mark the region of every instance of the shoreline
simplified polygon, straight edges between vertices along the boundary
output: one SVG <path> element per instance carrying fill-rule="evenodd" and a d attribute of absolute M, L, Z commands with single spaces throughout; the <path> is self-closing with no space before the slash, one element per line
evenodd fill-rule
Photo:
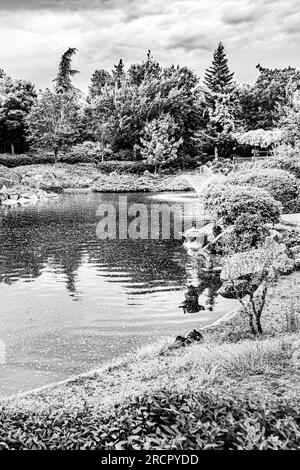
<path fill-rule="evenodd" d="M 5 396 L 0 396 L 0 407 L 2 402 L 8 401 L 13 399 L 22 398 L 29 396 L 67 384 L 82 378 L 89 377 L 95 374 L 99 374 L 105 372 L 110 366 L 112 362 L 119 361 L 123 361 L 137 354 L 146 347 L 152 347 L 154 348 L 160 344 L 160 343 L 168 340 L 172 342 L 175 339 L 167 336 L 158 341 L 151 343 L 147 344 L 145 347 L 139 348 L 135 351 L 131 353 L 121 355 L 107 362 L 102 365 L 83 373 L 77 374 L 66 379 L 55 382 L 38 387 L 22 392 L 18 392 L 11 395 Z M 212 329 L 226 321 L 230 320 L 240 313 L 241 307 L 238 307 L 226 313 L 221 317 L 216 320 L 212 323 L 199 328 L 199 332 L 206 331 Z"/>
<path fill-rule="evenodd" d="M 72 384 L 78 381 L 90 380 L 94 377 L 103 375 L 119 365 L 130 364 L 133 359 L 144 357 L 152 358 L 156 356 L 158 350 L 161 354 L 161 348 L 172 351 L 175 339 L 171 337 L 164 337 L 159 340 L 142 347 L 131 353 L 121 355 L 97 367 L 86 372 L 80 373 L 63 380 L 44 385 L 40 387 L 6 396 L 0 397 L 0 406 L 19 399 L 32 400 L 37 399 L 46 392 L 56 391 L 62 388 L 72 386 Z M 209 340 L 219 343 L 221 337 L 221 344 L 223 341 L 223 336 L 237 335 L 236 329 L 242 340 L 245 338 L 255 342 L 258 338 L 252 338 L 248 332 L 247 325 L 242 317 L 242 308 L 238 306 L 215 321 L 211 324 L 201 327 L 197 330 L 207 334 Z M 297 271 L 289 275 L 281 276 L 277 283 L 274 287 L 271 295 L 271 299 L 280 296 L 277 291 L 284 290 L 289 286 L 292 279 L 296 279 L 300 287 L 300 272 Z M 282 335 L 282 324 L 286 320 L 281 318 L 278 332 Z M 191 346 L 181 347 L 176 351 L 181 351 L 188 350 Z M 270 333 L 267 328 L 264 336 L 267 338 Z M 144 350 L 150 350 L 149 354 L 144 354 Z M 273 318 L 271 328 L 275 327 Z M 198 346 L 197 343 L 191 345 Z"/>
<path fill-rule="evenodd" d="M 109 174 L 103 173 L 99 170 L 95 164 L 66 164 L 58 163 L 54 164 L 28 165 L 12 168 L 4 167 L 0 165 L 0 206 L 11 206 L 24 205 L 31 202 L 56 197 L 58 193 L 87 192 L 91 191 L 105 193 L 115 192 L 119 193 L 130 192 L 158 192 L 193 191 L 194 189 L 187 179 L 191 172 L 184 172 L 177 174 L 159 174 L 155 175 L 149 173 L 140 175 L 119 173 L 113 172 Z"/>

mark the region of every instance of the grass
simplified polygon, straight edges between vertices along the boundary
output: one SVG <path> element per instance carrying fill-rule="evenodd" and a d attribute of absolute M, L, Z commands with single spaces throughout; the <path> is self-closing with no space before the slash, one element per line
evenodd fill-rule
<path fill-rule="evenodd" d="M 154 192 L 167 191 L 185 191 L 191 189 L 190 185 L 183 177 L 176 175 L 162 175 L 153 176 L 125 174 L 105 174 L 100 172 L 97 168 L 96 164 L 91 163 L 81 164 L 74 164 L 58 163 L 56 164 L 47 164 L 27 165 L 16 167 L 12 169 L 4 167 L 0 167 L 0 187 L 4 184 L 16 188 L 20 186 L 34 190 L 38 189 L 45 190 L 50 190 L 87 189 L 102 192 L 152 191 Z"/>
<path fill-rule="evenodd" d="M 2 400 L 0 404 L 0 440 L 4 448 L 90 449 L 94 448 L 109 449 L 170 449 L 218 448 L 223 449 L 294 449 L 299 448 L 300 436 L 300 335 L 299 328 L 300 272 L 280 278 L 269 296 L 262 319 L 264 334 L 259 338 L 254 338 L 249 334 L 247 321 L 239 311 L 222 323 L 203 330 L 204 342 L 184 347 L 175 347 L 174 338 L 166 338 L 155 344 L 113 361 L 97 371 L 37 392 Z"/>

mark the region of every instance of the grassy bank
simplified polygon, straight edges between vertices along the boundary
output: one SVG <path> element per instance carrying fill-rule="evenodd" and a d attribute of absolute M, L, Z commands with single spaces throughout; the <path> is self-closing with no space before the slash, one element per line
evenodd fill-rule
<path fill-rule="evenodd" d="M 115 192 L 146 191 L 150 192 L 173 191 L 187 191 L 192 189 L 190 185 L 183 176 L 173 175 L 151 175 L 150 173 L 145 175 L 121 174 L 114 172 L 109 174 L 101 173 L 95 164 L 71 164 L 59 163 L 57 164 L 46 164 L 22 166 L 11 169 L 4 167 L 0 167 L 0 188 L 4 185 L 8 187 L 11 192 L 27 192 L 37 193 L 40 191 L 49 191 L 53 190 L 60 191 L 72 189 L 83 189 L 101 192 Z"/>
<path fill-rule="evenodd" d="M 176 347 L 173 338 L 167 338 L 159 344 L 147 347 L 134 354 L 115 361 L 95 373 L 32 394 L 2 401 L 0 412 L 0 440 L 2 448 L 90 449 L 95 448 L 122 449 L 147 448 L 206 449 L 213 448 L 280 449 L 295 448 L 299 447 L 300 338 L 299 331 L 291 329 L 290 317 L 297 315 L 300 293 L 300 274 L 296 273 L 291 276 L 281 278 L 269 298 L 263 320 L 265 334 L 259 339 L 254 339 L 249 335 L 247 323 L 240 313 L 215 326 L 203 331 L 205 341 L 185 347 Z"/>

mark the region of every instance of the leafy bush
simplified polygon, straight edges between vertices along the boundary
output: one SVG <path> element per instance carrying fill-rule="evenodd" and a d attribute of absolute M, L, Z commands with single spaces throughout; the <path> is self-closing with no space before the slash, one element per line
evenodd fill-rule
<path fill-rule="evenodd" d="M 54 159 L 53 154 L 44 153 L 39 155 L 29 154 L 0 154 L 0 165 L 2 165 L 11 168 L 15 167 L 20 166 L 35 164 L 49 163 L 53 163 Z"/>
<path fill-rule="evenodd" d="M 142 174 L 145 170 L 149 169 L 149 165 L 148 165 L 144 162 L 136 161 L 138 162 L 128 161 L 111 161 L 107 162 L 102 162 L 97 165 L 98 171 L 99 169 L 102 173 L 106 173 L 108 174 L 112 172 L 123 173 L 138 174 Z"/>
<path fill-rule="evenodd" d="M 194 393 L 178 393 L 166 390 L 127 400 L 122 406 L 117 406 L 109 415 L 103 416 L 93 407 L 85 407 L 82 411 L 70 410 L 38 413 L 0 410 L 0 449 L 60 449 L 67 450 L 100 449 L 135 450 L 139 449 L 218 450 L 264 450 L 295 449 L 299 447 L 300 432 L 299 405 L 291 400 L 287 403 L 278 399 L 270 403 L 249 398 L 244 399 L 223 397 L 202 392 Z"/>
<path fill-rule="evenodd" d="M 278 223 L 282 208 L 281 204 L 277 201 L 266 191 L 260 188 L 234 185 L 219 184 L 209 185 L 203 195 L 204 209 L 213 216 L 217 220 L 221 218 L 225 226 L 234 224 L 239 217 L 245 214 L 255 215 L 260 218 L 261 223 Z"/>
<path fill-rule="evenodd" d="M 102 157 L 105 159 L 108 154 L 109 156 L 112 152 L 104 148 L 98 143 L 87 141 L 80 144 L 78 144 L 70 148 L 68 152 L 60 158 L 60 162 L 71 163 L 92 163 L 96 162 L 101 161 Z"/>
<path fill-rule="evenodd" d="M 245 186 L 247 185 L 265 189 L 277 200 L 282 203 L 285 209 L 289 207 L 289 205 L 299 197 L 300 191 L 299 182 L 295 176 L 286 171 L 278 169 L 258 169 L 247 173 L 241 172 L 234 175 L 227 180 L 226 184 Z"/>
<path fill-rule="evenodd" d="M 266 159 L 263 161 L 259 162 L 259 167 L 264 168 L 275 168 L 285 170 L 290 172 L 294 174 L 298 178 L 300 178 L 300 147 L 294 147 L 287 145 L 282 145 L 275 149 L 274 153 L 274 157 Z"/>
<path fill-rule="evenodd" d="M 177 139 L 176 134 L 178 131 L 178 126 L 173 118 L 170 114 L 166 114 L 145 124 L 143 133 L 141 139 L 142 147 L 140 148 L 141 154 L 148 161 L 146 162 L 155 167 L 155 171 L 162 166 L 167 165 L 178 159 L 178 151 L 183 142 L 182 138 Z"/>

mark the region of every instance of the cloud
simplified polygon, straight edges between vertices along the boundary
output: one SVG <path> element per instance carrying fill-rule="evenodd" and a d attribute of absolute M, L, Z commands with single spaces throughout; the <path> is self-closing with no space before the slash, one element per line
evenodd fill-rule
<path fill-rule="evenodd" d="M 246 11 L 244 10 L 236 11 L 236 10 L 231 12 L 229 11 L 225 12 L 222 16 L 222 20 L 225 24 L 232 25 L 237 25 L 245 23 L 252 23 L 258 20 L 262 13 L 257 10 Z"/>
<path fill-rule="evenodd" d="M 210 64 L 213 51 L 220 40 L 224 42 L 229 59 L 229 64 L 239 81 L 253 81 L 257 75 L 255 65 L 259 62 L 266 66 L 283 67 L 290 64 L 300 68 L 297 43 L 298 37 L 297 30 L 300 23 L 300 0 L 195 0 L 149 0 L 145 2 L 135 0 L 0 0 L 1 21 L 0 40 L 2 46 L 0 50 L 0 68 L 4 68 L 11 75 L 32 80 L 40 87 L 49 86 L 57 71 L 57 67 L 60 56 L 69 46 L 78 47 L 79 53 L 74 59 L 74 67 L 82 72 L 75 78 L 76 86 L 87 89 L 90 76 L 96 68 L 105 68 L 109 70 L 122 57 L 126 65 L 145 59 L 146 51 L 150 48 L 155 58 L 165 65 L 178 64 L 190 66 L 201 76 Z"/>
<path fill-rule="evenodd" d="M 1 10 L 9 11 L 24 10 L 69 10 L 98 9 L 99 7 L 104 8 L 110 8 L 114 7 L 118 0 L 1 0 L 0 7 Z"/>
<path fill-rule="evenodd" d="M 170 38 L 169 42 L 166 46 L 167 49 L 182 49 L 186 52 L 191 52 L 189 51 L 197 50 L 210 51 L 216 45 L 215 40 L 209 38 L 205 35 L 196 32 L 194 33 L 180 33 Z"/>

